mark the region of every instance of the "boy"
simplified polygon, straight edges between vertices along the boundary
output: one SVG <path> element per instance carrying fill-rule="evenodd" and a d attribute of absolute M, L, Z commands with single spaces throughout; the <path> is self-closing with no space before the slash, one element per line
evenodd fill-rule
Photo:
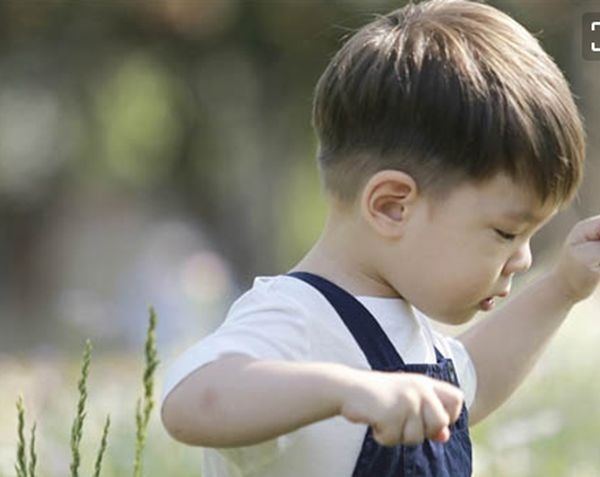
<path fill-rule="evenodd" d="M 558 68 L 526 30 L 508 16 L 487 5 L 463 0 L 435 0 L 408 6 L 377 19 L 354 34 L 331 61 L 316 87 L 313 121 L 319 140 L 318 160 L 329 207 L 327 222 L 317 243 L 288 275 L 256 278 L 254 286 L 233 305 L 222 327 L 186 352 L 172 368 L 166 382 L 162 413 L 163 424 L 176 440 L 206 448 L 203 476 L 315 477 L 428 475 L 457 477 L 471 475 L 471 447 L 468 426 L 478 422 L 504 402 L 523 379 L 574 303 L 592 294 L 600 278 L 600 215 L 575 225 L 555 267 L 492 316 L 453 340 L 430 329 L 429 318 L 447 324 L 467 323 L 478 310 L 491 311 L 497 298 L 509 295 L 513 276 L 531 267 L 530 239 L 551 217 L 571 200 L 581 180 L 585 135 L 567 83 Z"/>

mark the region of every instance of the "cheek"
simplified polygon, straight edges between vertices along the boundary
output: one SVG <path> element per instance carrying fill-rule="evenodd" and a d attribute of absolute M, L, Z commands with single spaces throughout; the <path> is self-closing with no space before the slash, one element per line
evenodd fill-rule
<path fill-rule="evenodd" d="M 448 247 L 440 247 L 438 257 L 444 261 L 445 268 L 465 282 L 472 283 L 472 287 L 479 282 L 484 281 L 494 280 L 501 270 L 503 262 L 503 250 L 489 237 L 484 234 L 474 234 L 474 237 L 464 237 L 448 245 Z"/>
<path fill-rule="evenodd" d="M 460 256 L 456 255 L 448 257 L 444 268 L 440 268 L 431 274 L 432 285 L 435 289 L 436 295 L 449 304 L 471 303 L 483 299 L 482 294 L 489 292 L 497 278 L 498 274 L 497 267 L 484 258 L 479 259 L 475 259 L 469 256 Z"/>
<path fill-rule="evenodd" d="M 418 244 L 412 248 L 420 252 L 406 256 L 402 264 L 398 264 L 396 272 L 401 271 L 398 283 L 403 283 L 405 292 L 417 307 L 440 310 L 457 309 L 470 305 L 482 299 L 482 294 L 488 293 L 499 276 L 498 257 L 493 256 L 495 252 L 482 237 L 461 234 L 442 234 L 442 230 L 437 230 L 435 234 L 429 235 L 425 238 L 421 237 Z"/>

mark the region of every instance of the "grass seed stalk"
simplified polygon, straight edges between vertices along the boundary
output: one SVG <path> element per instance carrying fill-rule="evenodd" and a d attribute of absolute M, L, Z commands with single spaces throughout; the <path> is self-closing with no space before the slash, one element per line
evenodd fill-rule
<path fill-rule="evenodd" d="M 136 420 L 136 438 L 133 477 L 142 477 L 142 454 L 144 449 L 147 433 L 147 429 L 151 413 L 154 406 L 154 377 L 156 369 L 159 363 L 157 356 L 156 341 L 156 314 L 154 308 L 150 306 L 149 313 L 149 321 L 145 345 L 145 367 L 143 377 L 143 397 L 137 400 L 135 422 Z"/>
<path fill-rule="evenodd" d="M 81 457 L 80 454 L 80 445 L 83 433 L 83 426 L 86 414 L 85 410 L 87 398 L 87 381 L 89 373 L 89 369 L 91 360 L 91 343 L 89 339 L 86 342 L 82 360 L 81 374 L 78 383 L 79 399 L 78 399 L 76 415 L 72 424 L 71 437 L 71 444 L 72 460 L 70 465 L 71 477 L 79 477 L 79 469 Z"/>

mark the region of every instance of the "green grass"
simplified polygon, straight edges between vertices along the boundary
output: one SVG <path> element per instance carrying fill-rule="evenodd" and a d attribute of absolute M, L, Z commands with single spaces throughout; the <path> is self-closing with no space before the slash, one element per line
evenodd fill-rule
<path fill-rule="evenodd" d="M 82 360 L 81 374 L 78 383 L 79 398 L 78 398 L 76 414 L 71 429 L 71 443 L 72 460 L 70 465 L 71 477 L 79 477 L 80 457 L 80 447 L 83 431 L 83 426 L 85 418 L 85 409 L 87 398 L 87 382 L 89 374 L 89 369 L 91 362 L 91 343 L 88 339 L 86 342 Z"/>
<path fill-rule="evenodd" d="M 154 407 L 154 377 L 156 369 L 159 363 L 157 355 L 156 344 L 156 316 L 155 311 L 151 308 L 149 312 L 150 317 L 145 348 L 145 367 L 143 375 L 143 384 L 144 396 L 137 401 L 135 418 L 136 426 L 136 441 L 133 473 L 134 477 L 142 477 L 142 456 L 146 440 L 147 433 L 147 429 L 151 413 Z"/>
<path fill-rule="evenodd" d="M 88 476 L 92 473 L 80 469 L 87 467 L 87 460 L 91 460 L 90 444 L 84 442 L 84 438 L 89 434 L 99 434 L 100 438 L 93 457 L 93 477 L 103 477 L 130 475 L 142 477 L 143 473 L 144 451 L 147 447 L 154 453 L 154 446 L 147 446 L 148 431 L 157 425 L 151 426 L 152 412 L 155 406 L 155 375 L 159 363 L 156 345 L 156 315 L 152 307 L 149 311 L 149 320 L 144 351 L 145 362 L 142 377 L 142 397 L 137 399 L 137 404 L 128 424 L 123 421 L 126 413 L 120 413 L 123 409 L 123 391 L 129 387 L 124 381 L 120 383 L 121 389 L 114 388 L 118 398 L 108 402 L 119 417 L 117 425 L 110 438 L 111 422 L 110 414 L 105 418 L 103 427 L 99 429 L 95 420 L 91 422 L 88 413 L 90 397 L 88 390 L 92 364 L 92 349 L 91 342 L 86 342 L 80 366 L 75 414 L 71 427 L 70 442 L 70 462 L 68 467 L 71 477 Z M 17 477 L 28 477 L 56 475 L 66 475 L 64 470 L 53 470 L 54 464 L 47 464 L 51 459 L 46 449 L 40 463 L 39 474 L 36 469 L 37 464 L 36 443 L 36 423 L 31 428 L 29 443 L 25 437 L 26 413 L 23 397 L 17 399 L 17 423 L 16 460 L 14 467 Z M 47 425 L 43 438 L 58 441 L 57 435 L 47 435 L 61 432 L 55 427 L 64 423 L 64 408 L 56 414 L 47 408 L 40 419 Z M 175 472 L 164 465 L 156 465 L 156 461 L 150 457 L 151 467 L 156 475 L 173 475 L 180 472 L 181 467 Z M 60 406 L 71 399 L 71 395 L 61 382 L 57 396 Z M 116 443 L 111 450 L 109 443 L 113 438 Z M 128 370 L 126 381 L 130 381 L 131 370 Z M 92 410 L 100 407 L 92 401 Z M 177 465 L 185 465 L 185 457 Z M 4 468 L 0 466 L 0 476 L 4 474 Z M 135 442 L 123 443 L 128 438 Z M 114 378 L 115 372 L 106 374 Z M 51 442 L 51 447 L 59 442 Z M 117 384 L 105 382 L 104 385 Z M 162 455 L 160 451 L 154 455 Z"/>

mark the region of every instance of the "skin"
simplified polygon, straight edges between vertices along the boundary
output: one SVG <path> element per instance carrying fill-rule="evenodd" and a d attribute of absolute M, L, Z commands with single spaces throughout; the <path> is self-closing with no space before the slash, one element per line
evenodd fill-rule
<path fill-rule="evenodd" d="M 401 297 L 436 320 L 450 325 L 469 322 L 486 298 L 507 296 L 514 274 L 525 272 L 531 265 L 530 239 L 556 213 L 555 207 L 540 203 L 522 187 L 501 174 L 483 184 L 461 184 L 439 201 L 419 191 L 412 177 L 401 172 L 388 170 L 372 175 L 353 204 L 341 204 L 331 198 L 327 222 L 319 240 L 295 268 L 322 275 L 356 295 Z M 371 424 L 376 440 L 384 445 L 415 444 L 429 438 L 444 441 L 449 437 L 448 425 L 457 419 L 463 400 L 462 392 L 451 385 L 419 375 L 358 370 L 334 363 L 296 363 L 254 360 L 243 355 L 232 355 L 204 366 L 187 377 L 163 402 L 162 415 L 164 426 L 177 439 L 190 444 L 220 447 L 255 444 L 326 418 L 341 415 L 350 421 Z M 578 223 L 568 237 L 556 266 L 487 319 L 481 320 L 460 337 L 474 362 L 478 378 L 477 392 L 470 413 L 473 425 L 502 404 L 523 380 L 573 305 L 593 293 L 600 280 L 600 215 Z"/>

